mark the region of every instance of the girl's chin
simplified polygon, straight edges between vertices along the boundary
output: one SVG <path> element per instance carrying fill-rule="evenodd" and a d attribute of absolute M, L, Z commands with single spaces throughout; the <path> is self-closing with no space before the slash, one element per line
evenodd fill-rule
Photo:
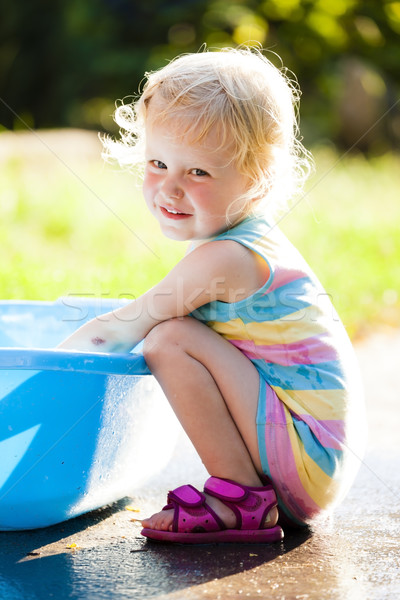
<path fill-rule="evenodd" d="M 165 226 L 164 224 L 160 223 L 160 227 L 163 234 L 163 235 L 169 239 L 176 241 L 190 241 L 192 238 L 188 232 L 180 231 L 176 228 Z"/>

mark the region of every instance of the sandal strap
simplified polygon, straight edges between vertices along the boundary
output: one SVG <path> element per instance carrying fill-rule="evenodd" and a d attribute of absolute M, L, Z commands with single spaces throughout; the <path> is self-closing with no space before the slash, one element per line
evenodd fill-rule
<path fill-rule="evenodd" d="M 226 529 L 225 525 L 215 512 L 207 505 L 205 495 L 201 492 L 191 485 L 183 485 L 168 493 L 167 504 L 162 510 L 174 509 L 173 524 L 172 528 L 174 532 L 185 532 L 189 533 L 196 532 L 207 532 L 218 531 Z"/>
<path fill-rule="evenodd" d="M 231 480 L 223 479 L 215 477 L 211 477 L 205 482 L 204 490 L 211 495 L 221 500 L 236 502 L 240 501 L 246 498 L 248 494 L 246 487 Z"/>
<path fill-rule="evenodd" d="M 264 525 L 265 519 L 272 508 L 278 505 L 275 492 L 271 484 L 260 487 L 251 487 L 240 484 L 231 480 L 214 477 L 210 477 L 205 484 L 204 491 L 208 494 L 217 498 L 225 504 L 235 513 L 237 520 L 236 529 L 264 529 Z"/>
<path fill-rule="evenodd" d="M 167 500 L 168 505 L 173 500 L 182 506 L 189 507 L 195 507 L 200 506 L 205 502 L 205 497 L 203 493 L 197 490 L 194 486 L 190 485 L 184 485 L 179 487 L 174 490 L 169 492 Z"/>

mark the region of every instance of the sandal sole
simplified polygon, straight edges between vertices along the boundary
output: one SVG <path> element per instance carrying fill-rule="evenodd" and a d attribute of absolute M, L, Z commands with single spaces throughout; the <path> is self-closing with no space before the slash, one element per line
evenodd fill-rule
<path fill-rule="evenodd" d="M 213 532 L 195 533 L 185 533 L 156 530 L 145 528 L 141 531 L 142 535 L 152 540 L 184 544 L 199 544 L 222 543 L 272 543 L 282 540 L 284 536 L 283 530 L 278 525 L 269 529 L 257 530 L 226 530 Z"/>

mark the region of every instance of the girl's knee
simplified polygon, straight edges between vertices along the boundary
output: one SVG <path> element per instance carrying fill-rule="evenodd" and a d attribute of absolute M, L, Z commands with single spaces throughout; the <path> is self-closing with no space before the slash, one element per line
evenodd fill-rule
<path fill-rule="evenodd" d="M 146 361 L 150 365 L 153 359 L 160 360 L 163 355 L 169 356 L 177 349 L 181 348 L 181 343 L 185 337 L 187 329 L 186 318 L 174 318 L 160 323 L 153 328 L 147 335 L 144 341 L 143 348 L 143 354 Z"/>

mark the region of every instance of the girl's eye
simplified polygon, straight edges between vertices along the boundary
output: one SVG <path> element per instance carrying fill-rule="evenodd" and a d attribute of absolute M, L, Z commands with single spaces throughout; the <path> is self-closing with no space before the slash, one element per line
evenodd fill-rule
<path fill-rule="evenodd" d="M 208 173 L 201 169 L 198 168 L 192 169 L 191 173 L 197 176 L 207 176 L 208 174 Z"/>
<path fill-rule="evenodd" d="M 165 169 L 167 168 L 165 164 L 162 162 L 158 160 L 155 160 L 151 161 L 153 165 L 154 166 L 158 169 Z"/>

